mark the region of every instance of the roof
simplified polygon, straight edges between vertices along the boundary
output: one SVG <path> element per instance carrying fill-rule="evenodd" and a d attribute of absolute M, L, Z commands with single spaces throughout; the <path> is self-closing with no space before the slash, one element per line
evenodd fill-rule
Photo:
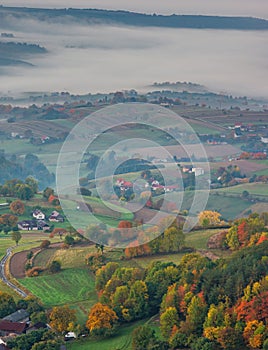
<path fill-rule="evenodd" d="M 13 322 L 18 322 L 23 320 L 29 317 L 29 313 L 25 310 L 23 309 L 21 309 L 3 318 L 3 320 L 5 320 Z"/>
<path fill-rule="evenodd" d="M 0 323 L 0 331 L 9 332 L 19 333 L 23 333 L 27 325 L 26 323 L 14 322 L 13 322 L 6 320 L 1 320 Z"/>

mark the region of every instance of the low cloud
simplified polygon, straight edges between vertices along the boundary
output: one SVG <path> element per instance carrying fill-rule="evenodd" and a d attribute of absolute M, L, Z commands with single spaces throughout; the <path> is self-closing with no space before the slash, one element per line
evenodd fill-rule
<path fill-rule="evenodd" d="M 34 64 L 35 68 L 6 68 L 1 76 L 2 93 L 32 91 L 58 91 L 67 90 L 74 93 L 103 92 L 134 88 L 140 90 L 153 82 L 172 81 L 190 81 L 200 83 L 218 91 L 223 91 L 237 95 L 268 96 L 268 71 L 267 67 L 268 45 L 267 32 L 224 31 L 156 28 L 134 28 L 104 25 L 96 26 L 86 26 L 75 24 L 39 22 L 33 19 L 16 21 L 10 19 L 8 28 L 0 26 L 0 31 L 12 30 L 16 37 L 14 41 L 24 41 L 43 45 L 49 50 L 49 54 L 36 58 L 31 58 L 30 62 Z"/>

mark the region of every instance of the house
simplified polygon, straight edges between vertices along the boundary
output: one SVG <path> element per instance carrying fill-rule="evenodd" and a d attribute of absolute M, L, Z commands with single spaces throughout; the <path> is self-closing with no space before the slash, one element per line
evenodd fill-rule
<path fill-rule="evenodd" d="M 24 321 L 23 323 L 19 322 L 13 322 L 5 320 L 0 320 L 0 335 L 4 336 L 8 336 L 12 334 L 20 335 L 26 332 L 27 325 Z"/>
<path fill-rule="evenodd" d="M 38 230 L 38 228 L 36 222 L 33 220 L 24 220 L 17 223 L 17 225 L 19 230 L 27 231 Z"/>
<path fill-rule="evenodd" d="M 26 310 L 22 309 L 19 310 L 3 318 L 3 320 L 5 320 L 13 322 L 28 322 L 29 320 L 29 314 Z"/>
<path fill-rule="evenodd" d="M 32 214 L 33 217 L 38 220 L 43 220 L 45 219 L 45 215 L 41 210 L 37 209 L 35 209 Z"/>
<path fill-rule="evenodd" d="M 45 222 L 47 221 L 41 220 L 37 220 L 37 226 L 38 230 L 41 230 L 46 231 L 50 229 L 50 226 Z"/>
<path fill-rule="evenodd" d="M 19 230 L 28 231 L 37 230 L 41 230 L 45 231 L 50 229 L 50 226 L 43 220 L 36 220 L 38 221 L 32 220 L 26 220 L 22 221 L 19 221 L 17 225 Z"/>
<path fill-rule="evenodd" d="M 48 327 L 48 325 L 42 322 L 39 322 L 35 324 L 30 326 L 26 329 L 26 334 L 31 333 L 29 332 L 35 331 L 41 329 L 47 329 Z"/>
<path fill-rule="evenodd" d="M 195 166 L 192 170 L 192 171 L 195 175 L 196 177 L 199 176 L 204 175 L 204 170 L 205 169 L 196 167 L 195 169 Z"/>
<path fill-rule="evenodd" d="M 48 221 L 49 220 L 51 222 L 64 222 L 64 218 L 61 214 L 56 211 L 53 211 L 49 217 Z"/>
<path fill-rule="evenodd" d="M 268 135 L 264 136 L 261 136 L 261 142 L 265 144 L 268 144 Z"/>
<path fill-rule="evenodd" d="M 7 344 L 2 341 L 1 340 L 0 338 L 0 350 L 9 350 L 11 349 L 7 347 L 6 345 Z"/>

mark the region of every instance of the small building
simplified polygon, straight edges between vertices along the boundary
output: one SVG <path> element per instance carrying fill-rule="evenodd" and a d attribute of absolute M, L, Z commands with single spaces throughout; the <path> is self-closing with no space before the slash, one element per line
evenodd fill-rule
<path fill-rule="evenodd" d="M 3 318 L 3 320 L 5 320 L 13 322 L 28 322 L 29 320 L 29 314 L 26 310 L 22 309 L 21 309 Z"/>
<path fill-rule="evenodd" d="M 261 142 L 265 144 L 268 144 L 268 135 L 266 136 L 262 136 L 261 138 Z"/>
<path fill-rule="evenodd" d="M 48 221 L 49 220 L 51 222 L 64 222 L 64 218 L 61 214 L 56 211 L 53 211 L 49 217 Z"/>
<path fill-rule="evenodd" d="M 203 168 L 198 168 L 200 167 L 195 168 L 195 166 L 192 170 L 193 174 L 194 173 L 196 177 L 199 176 L 204 175 L 204 173 L 205 173 Z"/>
<path fill-rule="evenodd" d="M 35 209 L 32 214 L 33 217 L 38 220 L 43 220 L 45 219 L 45 215 L 41 210 L 37 209 Z"/>
<path fill-rule="evenodd" d="M 50 226 L 45 222 L 47 221 L 41 220 L 37 220 L 37 226 L 38 230 L 41 230 L 46 231 L 50 229 Z"/>
<path fill-rule="evenodd" d="M 38 230 L 38 229 L 36 221 L 32 220 L 24 220 L 17 223 L 17 225 L 19 230 L 27 231 Z"/>
<path fill-rule="evenodd" d="M 5 320 L 0 320 L 0 335 L 3 336 L 8 336 L 11 334 L 21 335 L 21 334 L 25 333 L 27 326 L 28 325 L 24 322 L 13 322 Z"/>
<path fill-rule="evenodd" d="M 24 221 L 20 221 L 17 225 L 19 230 L 28 231 L 34 231 L 41 230 L 45 231 L 50 229 L 50 226 L 43 220 L 25 220 Z"/>

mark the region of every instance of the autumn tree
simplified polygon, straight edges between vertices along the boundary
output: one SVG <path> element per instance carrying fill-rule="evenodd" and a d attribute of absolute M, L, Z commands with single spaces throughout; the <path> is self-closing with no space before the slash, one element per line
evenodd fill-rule
<path fill-rule="evenodd" d="M 51 195 L 54 195 L 54 190 L 52 188 L 48 187 L 43 191 L 43 196 L 47 201 Z"/>
<path fill-rule="evenodd" d="M 14 215 L 10 214 L 4 214 L 0 216 L 0 225 L 3 231 L 4 230 L 6 233 L 16 226 L 18 219 L 18 217 Z"/>
<path fill-rule="evenodd" d="M 34 177 L 30 176 L 26 178 L 25 183 L 27 185 L 31 188 L 34 194 L 36 194 L 38 191 L 38 182 Z"/>
<path fill-rule="evenodd" d="M 215 211 L 214 211 L 204 210 L 206 211 L 202 211 L 198 216 L 199 221 L 199 225 L 204 227 L 213 226 L 217 226 L 221 223 L 220 216 L 221 218 L 221 214 Z"/>
<path fill-rule="evenodd" d="M 99 303 L 97 303 L 91 308 L 88 319 L 86 323 L 86 326 L 89 330 L 92 335 L 100 336 L 104 336 L 109 335 L 114 331 L 118 317 L 114 311 L 106 305 Z"/>
<path fill-rule="evenodd" d="M 49 321 L 49 323 L 52 329 L 58 333 L 62 333 L 67 331 L 71 331 L 74 329 L 76 320 L 76 316 L 75 311 L 71 309 L 67 306 L 59 306 L 53 308 L 49 316 L 50 323 Z"/>
<path fill-rule="evenodd" d="M 148 349 L 150 344 L 154 344 L 155 342 L 155 331 L 149 326 L 145 324 L 145 325 L 140 326 L 135 329 L 132 334 L 132 349 L 135 350 L 141 350 Z"/>
<path fill-rule="evenodd" d="M 12 241 L 13 239 L 16 243 L 17 246 L 19 244 L 17 243 L 21 240 L 22 236 L 20 232 L 18 231 L 12 231 L 11 234 Z"/>
<path fill-rule="evenodd" d="M 34 196 L 34 192 L 32 188 L 28 185 L 26 184 L 22 184 L 18 186 L 16 195 L 17 195 L 18 198 L 22 200 L 29 200 Z"/>
<path fill-rule="evenodd" d="M 49 240 L 43 240 L 40 245 L 41 250 L 42 249 L 46 249 L 49 248 L 49 247 L 51 243 Z"/>
<path fill-rule="evenodd" d="M 25 207 L 22 201 L 18 200 L 14 201 L 10 204 L 10 209 L 12 212 L 13 213 L 17 215 L 22 215 L 24 213 L 25 209 Z"/>
<path fill-rule="evenodd" d="M 176 308 L 172 307 L 169 307 L 165 312 L 161 314 L 160 319 L 160 323 L 161 333 L 164 339 L 168 340 L 170 338 L 173 327 L 176 325 L 178 326 L 179 321 L 179 317 Z"/>
<path fill-rule="evenodd" d="M 0 318 L 2 318 L 16 311 L 16 305 L 14 300 L 12 296 L 5 292 L 0 291 Z"/>

